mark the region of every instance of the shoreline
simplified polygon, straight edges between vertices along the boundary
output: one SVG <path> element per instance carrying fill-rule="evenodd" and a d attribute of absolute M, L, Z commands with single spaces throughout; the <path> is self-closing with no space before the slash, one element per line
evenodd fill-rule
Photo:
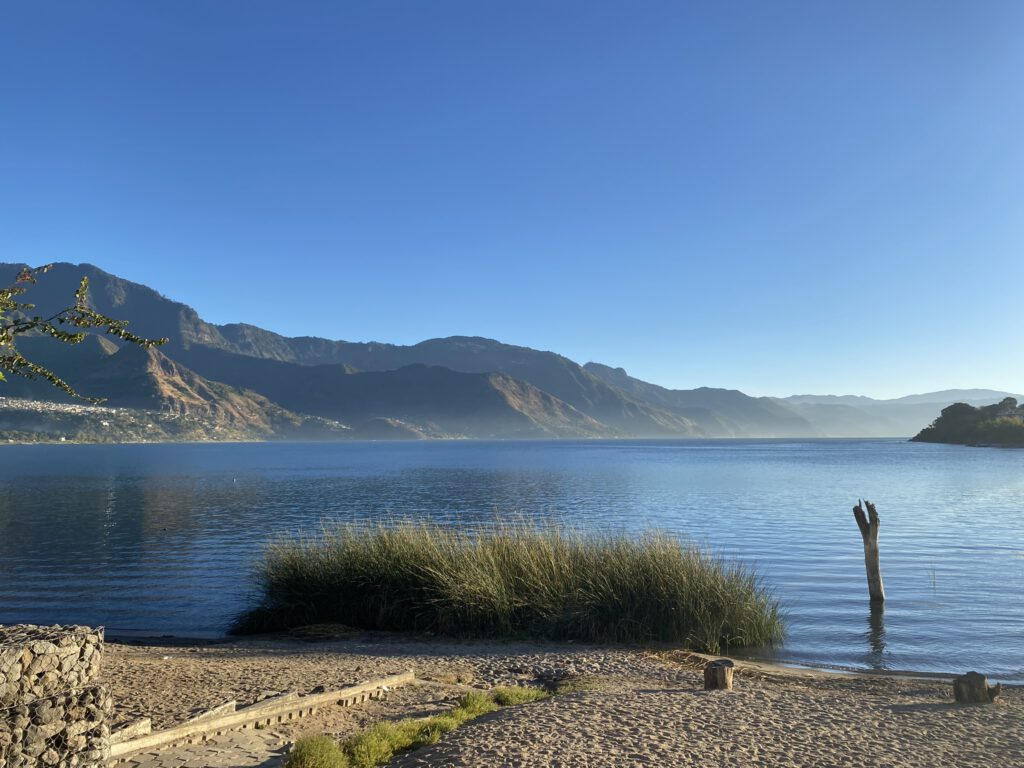
<path fill-rule="evenodd" d="M 933 671 L 905 669 L 876 669 L 812 664 L 731 653 L 711 654 L 683 649 L 667 645 L 632 646 L 622 645 L 586 646 L 633 652 L 663 653 L 668 652 L 682 652 L 709 660 L 727 658 L 750 669 L 777 674 L 816 674 L 848 678 L 853 677 L 948 681 L 970 670 L 966 667 L 958 671 Z M 230 646 L 247 642 L 292 642 L 296 639 L 286 631 L 246 635 L 210 634 L 152 634 L 143 630 L 128 630 L 111 633 L 105 631 L 105 640 L 108 644 L 135 647 L 167 647 Z M 524 644 L 570 649 L 584 647 L 584 644 L 516 638 L 486 638 L 482 639 L 423 636 L 408 633 L 355 630 L 351 633 L 408 643 L 463 645 L 514 646 Z M 1024 689 L 1024 681 L 1007 681 L 997 676 L 988 676 L 991 683 L 1001 683 L 1004 688 Z"/>
<path fill-rule="evenodd" d="M 308 439 L 273 438 L 186 440 L 124 440 L 112 441 L 50 440 L 16 441 L 5 438 L 0 432 L 0 445 L 17 446 L 44 445 L 101 445 L 105 446 L 124 445 L 227 445 L 280 444 L 310 445 L 371 443 L 394 444 L 509 443 L 551 443 L 556 444 L 609 442 L 614 443 L 638 442 L 643 443 L 678 443 L 682 442 L 700 444 L 754 442 L 774 443 L 805 442 L 847 442 L 851 441 L 874 442 L 879 441 L 941 445 L 958 445 L 962 447 L 1000 447 L 918 441 L 906 436 L 854 436 L 846 437 L 834 436 L 810 437 L 806 436 L 786 437 L 717 437 L 671 436 L 532 437 L 480 438 L 454 436 L 414 438 L 358 438 Z"/>
<path fill-rule="evenodd" d="M 147 638 L 106 644 L 102 674 L 114 697 L 115 725 L 148 716 L 158 731 L 232 699 L 243 705 L 269 695 L 310 692 L 324 685 L 329 691 L 413 668 L 417 681 L 389 692 L 387 700 L 346 708 L 327 708 L 309 717 L 275 726 L 263 737 L 273 750 L 248 765 L 278 766 L 289 744 L 304 735 L 325 734 L 340 740 L 381 721 L 430 716 L 448 710 L 468 688 L 488 689 L 497 685 L 542 685 L 545 680 L 569 681 L 568 689 L 542 702 L 509 707 L 451 732 L 436 744 L 396 757 L 391 768 L 464 768 L 483 766 L 589 768 L 596 765 L 624 768 L 638 765 L 715 766 L 777 765 L 798 768 L 827 765 L 925 767 L 937 765 L 982 766 L 1024 764 L 1024 690 L 1007 687 L 992 705 L 956 705 L 948 678 L 853 673 L 792 667 L 737 658 L 733 691 L 703 691 L 703 667 L 708 655 L 668 649 L 644 649 L 547 643 L 465 641 L 350 632 L 326 625 L 307 628 L 306 636 L 266 635 L 189 645 L 180 638 Z M 231 740 L 218 747 L 231 755 Z"/>

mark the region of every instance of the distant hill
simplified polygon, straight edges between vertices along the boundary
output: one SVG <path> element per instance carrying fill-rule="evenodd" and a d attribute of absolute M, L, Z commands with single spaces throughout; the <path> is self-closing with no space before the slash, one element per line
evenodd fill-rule
<path fill-rule="evenodd" d="M 707 437 L 770 437 L 781 436 L 804 437 L 819 437 L 823 434 L 804 418 L 770 398 L 753 398 L 737 390 L 702 388 L 690 390 L 671 390 L 629 376 L 624 369 L 591 362 L 586 364 L 585 370 L 640 401 L 649 403 L 689 419 L 698 425 Z"/>
<path fill-rule="evenodd" d="M 162 351 L 208 378 L 251 389 L 293 403 L 308 393 L 307 382 L 353 372 L 392 371 L 411 366 L 441 366 L 460 373 L 504 373 L 548 394 L 598 423 L 599 434 L 653 437 L 701 435 L 699 428 L 685 417 L 634 400 L 583 370 L 579 365 L 559 355 L 480 338 L 460 337 L 429 340 L 413 346 L 335 341 L 307 337 L 289 338 L 245 324 L 219 326 L 204 322 L 190 306 L 167 299 L 152 289 L 115 277 L 91 265 L 58 264 L 33 287 L 31 297 L 43 311 L 54 311 L 66 305 L 82 274 L 90 278 L 90 298 L 98 311 L 130 321 L 133 333 L 170 339 Z M 11 280 L 23 265 L 0 265 L 0 277 L 5 272 Z M 570 430 L 570 434 L 593 434 L 593 430 L 580 424 Z M 313 373 L 299 368 L 320 368 L 333 365 L 338 367 Z M 535 423 L 546 422 L 550 417 L 538 413 Z M 288 367 L 276 367 L 255 361 L 270 361 Z M 323 410 L 323 389 L 316 393 Z M 415 390 L 407 373 L 402 380 Z M 537 398 L 528 398 L 523 402 L 541 404 Z M 401 418 L 397 413 L 373 415 Z"/>
<path fill-rule="evenodd" d="M 431 436 L 488 438 L 593 437 L 610 435 L 608 428 L 554 397 L 530 385 L 499 374 L 468 374 L 436 366 L 413 365 L 394 370 L 350 373 L 341 365 L 306 366 L 297 371 L 292 363 L 251 359 L 239 362 L 238 379 L 251 383 L 257 390 L 282 406 L 356 425 L 371 419 L 393 419 L 416 427 Z M 223 370 L 222 378 L 233 378 L 230 371 Z M 218 364 L 223 364 L 226 359 L 217 355 Z M 255 370 L 260 376 L 248 377 Z"/>
<path fill-rule="evenodd" d="M 400 432 L 408 437 L 592 437 L 607 434 L 606 428 L 549 395 L 508 377 L 495 374 L 463 374 L 438 367 L 412 366 L 396 371 L 348 374 L 344 366 L 307 366 L 296 379 L 292 364 L 242 357 L 235 375 L 223 376 L 244 383 L 251 377 L 259 392 L 208 379 L 164 355 L 158 348 L 146 350 L 128 344 L 119 349 L 103 337 L 91 337 L 81 344 L 67 347 L 43 338 L 21 339 L 18 347 L 30 358 L 62 373 L 72 386 L 85 395 L 103 395 L 106 405 L 196 417 L 234 429 L 246 428 L 255 434 L 271 437 L 284 430 L 292 437 L 302 437 L 303 427 L 320 431 L 324 419 L 355 427 L 348 435 L 340 426 L 335 438 L 395 436 Z M 70 398 L 43 382 L 13 377 L 4 393 L 9 396 L 70 402 Z"/>
<path fill-rule="evenodd" d="M 346 344 L 351 353 L 343 363 L 308 365 L 246 355 L 198 344 L 177 352 L 177 357 L 206 376 L 240 386 L 249 386 L 282 403 L 313 398 L 324 408 L 330 398 L 343 396 L 340 386 L 358 387 L 352 382 L 342 382 L 341 376 L 388 372 L 411 368 L 423 375 L 426 368 L 439 367 L 456 373 L 477 375 L 500 373 L 522 382 L 562 403 L 566 413 L 576 413 L 592 421 L 586 428 L 572 429 L 569 434 L 657 437 L 702 435 L 700 429 L 689 418 L 635 400 L 587 373 L 575 363 L 555 354 L 506 345 L 491 340 L 454 337 L 406 347 L 377 344 Z M 416 388 L 407 372 L 400 378 L 407 387 Z M 523 403 L 541 405 L 544 401 L 530 396 Z M 537 423 L 543 422 L 548 417 L 537 414 Z M 430 388 L 432 383 L 424 380 L 423 386 Z"/>
<path fill-rule="evenodd" d="M 958 403 L 979 404 L 983 405 L 996 403 L 1007 397 L 1019 397 L 1006 392 L 986 389 L 952 389 L 940 391 L 906 396 L 883 402 L 910 404 L 943 404 Z"/>
<path fill-rule="evenodd" d="M 916 434 L 938 417 L 942 408 L 958 401 L 976 405 L 986 405 L 998 402 L 1012 394 L 992 390 L 972 389 L 968 390 L 948 390 L 885 400 L 874 399 L 862 396 L 806 395 L 791 396 L 777 400 L 815 425 L 822 433 L 832 437 L 909 437 Z"/>
<path fill-rule="evenodd" d="M 319 434 L 380 439 L 431 437 L 504 438 L 573 437 L 787 437 L 910 436 L 934 419 L 952 395 L 998 399 L 1001 394 L 987 390 L 953 391 L 882 401 L 856 396 L 751 397 L 737 390 L 706 388 L 672 390 L 629 376 L 623 369 L 592 362 L 584 366 L 556 353 L 470 336 L 431 339 L 410 346 L 306 337 L 291 338 L 248 324 L 217 325 L 204 321 L 193 308 L 91 265 L 63 263 L 41 277 L 26 298 L 37 304 L 39 314 L 50 314 L 68 305 L 82 275 L 90 278 L 90 301 L 99 312 L 130 321 L 130 330 L 143 336 L 168 338 L 166 346 L 147 351 L 96 336 L 73 348 L 42 339 L 20 339 L 18 344 L 28 356 L 58 371 L 83 393 L 104 395 L 110 404 L 200 420 L 246 434 L 270 436 Z M 1 395 L 61 401 L 61 395 L 44 384 L 12 380 L 0 390 Z M 22 265 L 0 265 L 0 280 L 12 282 Z"/>
<path fill-rule="evenodd" d="M 914 437 L 914 441 L 923 442 L 1013 447 L 1024 447 L 1024 409 L 1014 397 L 1007 397 L 998 403 L 979 407 L 964 403 L 956 403 L 943 409 L 935 422 Z"/>
<path fill-rule="evenodd" d="M 844 395 L 840 396 L 832 395 L 794 395 L 783 398 L 776 398 L 781 402 L 785 402 L 791 404 L 823 404 L 834 405 L 838 404 L 852 406 L 877 402 L 870 397 L 858 395 Z"/>

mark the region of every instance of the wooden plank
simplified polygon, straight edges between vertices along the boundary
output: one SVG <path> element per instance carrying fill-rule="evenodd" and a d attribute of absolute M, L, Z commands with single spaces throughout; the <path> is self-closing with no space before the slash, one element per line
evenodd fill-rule
<path fill-rule="evenodd" d="M 272 699 L 262 701 L 219 717 L 213 717 L 184 723 L 166 730 L 154 732 L 131 740 L 111 745 L 111 758 L 119 758 L 142 751 L 164 747 L 174 743 L 188 741 L 192 742 L 204 740 L 210 734 L 252 726 L 259 724 L 268 725 L 311 714 L 322 706 L 333 705 L 347 706 L 364 701 L 388 689 L 413 682 L 415 678 L 414 671 L 409 671 L 343 689 L 293 698 L 282 701 Z"/>
<path fill-rule="evenodd" d="M 135 738 L 151 733 L 151 718 L 145 717 L 134 721 L 120 728 L 111 731 L 110 738 L 110 743 L 113 744 L 120 742 L 129 741 Z"/>
<path fill-rule="evenodd" d="M 229 713 L 235 712 L 237 708 L 237 701 L 232 700 L 220 705 L 200 713 L 188 719 L 188 723 L 207 721 Z"/>

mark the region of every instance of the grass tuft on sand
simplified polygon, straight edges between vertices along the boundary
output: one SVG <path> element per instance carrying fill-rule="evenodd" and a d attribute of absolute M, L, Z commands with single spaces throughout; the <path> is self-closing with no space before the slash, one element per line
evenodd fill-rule
<path fill-rule="evenodd" d="M 441 736 L 454 730 L 465 723 L 503 707 L 536 701 L 547 698 L 549 694 L 538 689 L 523 687 L 498 687 L 489 692 L 470 691 L 463 695 L 452 710 L 426 719 L 406 719 L 393 722 L 380 722 L 356 734 L 339 745 L 327 736 L 319 735 L 300 738 L 291 749 L 284 768 L 371 768 L 388 762 L 396 754 L 438 742 Z"/>
<path fill-rule="evenodd" d="M 325 530 L 320 536 L 282 539 L 271 544 L 256 572 L 261 604 L 237 618 L 232 629 L 239 634 L 285 629 L 313 623 L 338 622 L 365 629 L 424 632 L 463 637 L 522 637 L 604 643 L 668 642 L 714 653 L 728 647 L 769 645 L 782 637 L 782 624 L 777 601 L 749 568 L 708 555 L 697 546 L 658 530 L 637 536 L 580 533 L 526 523 L 502 524 L 477 531 L 425 522 L 397 522 L 349 524 Z"/>
<path fill-rule="evenodd" d="M 350 764 L 347 757 L 336 742 L 327 735 L 314 735 L 300 739 L 293 745 L 286 762 L 286 768 L 347 768 Z"/>

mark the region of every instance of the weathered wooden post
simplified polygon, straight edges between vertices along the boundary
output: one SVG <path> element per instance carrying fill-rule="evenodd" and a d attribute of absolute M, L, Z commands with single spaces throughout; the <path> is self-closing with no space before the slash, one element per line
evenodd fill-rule
<path fill-rule="evenodd" d="M 734 666 L 734 663 L 728 659 L 718 659 L 713 661 L 708 662 L 704 669 L 704 690 L 732 690 Z"/>
<path fill-rule="evenodd" d="M 880 570 L 878 541 L 879 519 L 875 505 L 869 501 L 863 502 L 858 499 L 858 504 L 852 509 L 863 539 L 866 568 L 870 599 L 873 603 L 883 603 L 885 599 L 884 588 Z M 864 505 L 868 510 L 865 516 Z"/>
<path fill-rule="evenodd" d="M 1001 694 L 1001 683 L 994 686 L 988 686 L 986 677 L 976 672 L 972 671 L 953 679 L 954 695 L 957 703 L 990 703 Z"/>

